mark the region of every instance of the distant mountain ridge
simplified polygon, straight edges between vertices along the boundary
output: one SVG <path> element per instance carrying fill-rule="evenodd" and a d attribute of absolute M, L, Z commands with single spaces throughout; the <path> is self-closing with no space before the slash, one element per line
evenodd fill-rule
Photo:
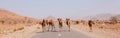
<path fill-rule="evenodd" d="M 96 20 L 107 21 L 111 19 L 111 17 L 116 17 L 119 21 L 120 19 L 120 14 L 115 14 L 105 13 L 103 14 L 99 14 L 91 16 L 84 17 L 83 19 L 86 20 Z"/>

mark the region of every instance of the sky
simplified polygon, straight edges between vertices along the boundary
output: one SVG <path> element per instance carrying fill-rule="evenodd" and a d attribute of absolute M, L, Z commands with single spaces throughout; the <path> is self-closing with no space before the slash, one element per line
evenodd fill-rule
<path fill-rule="evenodd" d="M 98 14 L 107 13 L 120 14 L 120 0 L 0 0 L 0 8 L 9 10 L 10 11 L 14 12 L 21 15 L 30 17 L 39 18 L 44 18 L 50 16 L 57 17 L 72 18 L 77 18 L 87 16 Z"/>

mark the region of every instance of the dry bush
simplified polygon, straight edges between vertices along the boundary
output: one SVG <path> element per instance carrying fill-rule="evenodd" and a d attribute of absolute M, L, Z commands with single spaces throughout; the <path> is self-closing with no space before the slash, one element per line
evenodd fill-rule
<path fill-rule="evenodd" d="M 4 20 L 0 20 L 0 21 L 3 25 L 5 22 Z"/>
<path fill-rule="evenodd" d="M 111 21 L 112 24 L 116 24 L 117 22 L 117 18 L 115 17 L 111 17 L 110 21 Z"/>
<path fill-rule="evenodd" d="M 76 24 L 79 24 L 81 22 L 77 21 L 76 20 Z"/>
<path fill-rule="evenodd" d="M 37 29 L 40 29 L 40 27 L 37 27 Z"/>
<path fill-rule="evenodd" d="M 13 30 L 14 32 L 19 30 L 23 30 L 25 28 L 23 27 L 19 28 Z"/>

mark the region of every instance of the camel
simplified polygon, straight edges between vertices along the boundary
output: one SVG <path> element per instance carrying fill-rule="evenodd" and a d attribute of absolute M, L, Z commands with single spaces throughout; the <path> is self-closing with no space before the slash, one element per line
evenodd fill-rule
<path fill-rule="evenodd" d="M 70 24 L 71 26 L 70 19 L 68 18 L 66 18 L 66 24 L 68 28 L 68 31 L 70 31 Z"/>
<path fill-rule="evenodd" d="M 43 19 L 42 24 L 42 31 L 43 33 L 46 29 L 46 21 L 47 20 Z"/>
<path fill-rule="evenodd" d="M 59 26 L 59 30 L 61 33 L 63 26 L 63 22 L 61 18 L 56 19 L 58 20 Z"/>
<path fill-rule="evenodd" d="M 94 21 L 89 20 L 88 23 L 90 30 L 89 32 L 92 32 L 92 28 L 94 23 L 92 22 Z"/>
<path fill-rule="evenodd" d="M 47 21 L 48 29 L 49 32 L 51 27 L 51 31 L 55 31 L 55 27 L 54 22 L 55 24 L 54 19 L 49 19 L 51 20 Z"/>

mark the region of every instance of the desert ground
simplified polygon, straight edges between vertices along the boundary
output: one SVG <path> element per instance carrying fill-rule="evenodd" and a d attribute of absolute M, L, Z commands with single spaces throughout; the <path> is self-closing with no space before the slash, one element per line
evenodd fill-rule
<path fill-rule="evenodd" d="M 116 25 L 107 24 L 110 26 L 108 26 L 104 24 L 100 24 L 97 26 L 94 25 L 93 28 L 92 32 L 89 32 L 89 28 L 88 25 L 81 24 L 77 24 L 77 25 L 72 26 L 73 29 L 78 30 L 78 31 L 83 33 L 87 35 L 92 37 L 93 38 L 119 38 L 120 36 L 120 29 L 119 31 L 120 27 L 119 26 L 120 24 L 114 24 Z"/>

